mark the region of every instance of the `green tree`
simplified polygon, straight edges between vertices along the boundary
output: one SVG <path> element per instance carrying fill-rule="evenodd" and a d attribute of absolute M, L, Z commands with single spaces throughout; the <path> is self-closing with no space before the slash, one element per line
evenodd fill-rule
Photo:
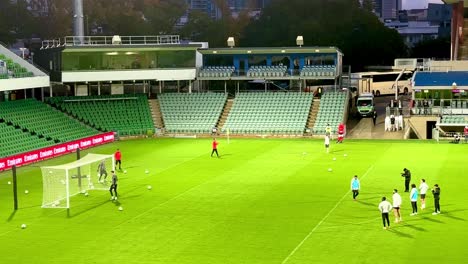
<path fill-rule="evenodd" d="M 450 38 L 439 38 L 435 39 L 430 39 L 424 40 L 418 43 L 412 48 L 410 52 L 410 56 L 414 58 L 432 58 L 445 59 L 450 58 Z"/>
<path fill-rule="evenodd" d="M 358 1 L 350 0 L 331 0 L 327 1 L 315 0 L 288 0 L 288 6 L 282 0 L 273 0 L 270 6 L 265 9 L 260 18 L 251 24 L 244 33 L 240 44 L 247 46 L 294 46 L 297 35 L 303 35 L 307 46 L 335 46 L 341 49 L 345 55 L 345 63 L 353 66 L 355 70 L 362 70 L 364 65 L 393 64 L 393 58 L 406 56 L 406 47 L 400 35 L 394 30 L 386 28 L 375 15 L 361 8 Z"/>
<path fill-rule="evenodd" d="M 374 2 L 371 0 L 363 0 L 362 4 L 362 8 L 365 10 L 369 12 L 373 12 L 374 8 Z"/>

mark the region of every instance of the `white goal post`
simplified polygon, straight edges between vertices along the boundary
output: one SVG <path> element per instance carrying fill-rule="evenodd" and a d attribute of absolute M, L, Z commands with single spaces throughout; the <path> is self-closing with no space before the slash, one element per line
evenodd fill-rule
<path fill-rule="evenodd" d="M 108 184 L 111 177 L 111 171 L 115 169 L 114 155 L 92 154 L 91 153 L 80 159 L 70 163 L 54 166 L 49 166 L 41 167 L 43 182 L 43 197 L 42 208 L 70 208 L 70 197 L 79 194 L 87 194 L 88 190 L 106 190 L 110 188 Z M 104 181 L 104 170 L 107 174 L 107 181 Z M 102 162 L 105 168 L 106 169 L 102 170 L 99 166 Z M 102 180 L 99 179 L 102 173 Z"/>

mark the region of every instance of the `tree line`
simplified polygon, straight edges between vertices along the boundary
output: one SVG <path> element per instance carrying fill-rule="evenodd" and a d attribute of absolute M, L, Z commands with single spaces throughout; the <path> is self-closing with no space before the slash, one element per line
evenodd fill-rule
<path fill-rule="evenodd" d="M 142 35 L 179 34 L 183 38 L 195 41 L 208 41 L 211 47 L 225 47 L 227 38 L 231 36 L 235 37 L 237 46 L 295 46 L 295 40 L 298 35 L 304 36 L 306 46 L 336 46 L 345 53 L 344 63 L 351 65 L 357 70 L 361 70 L 364 65 L 392 65 L 394 58 L 411 55 L 402 38 L 397 31 L 385 27 L 371 11 L 371 1 L 366 0 L 363 7 L 359 0 L 274 0 L 257 16 L 252 16 L 248 9 L 233 16 L 227 4 L 227 0 L 215 0 L 222 19 L 214 19 L 204 12 L 196 11 L 187 13 L 187 0 L 83 0 L 84 4 L 85 35 Z M 73 34 L 73 7 L 72 0 L 59 0 L 49 1 L 48 11 L 43 14 L 31 12 L 27 7 L 26 0 L 19 0 L 14 4 L 9 1 L 0 1 L 0 41 L 11 42 L 18 38 L 28 38 L 35 37 L 43 39 L 62 37 Z M 178 20 L 184 15 L 188 15 L 188 23 L 181 25 Z"/>

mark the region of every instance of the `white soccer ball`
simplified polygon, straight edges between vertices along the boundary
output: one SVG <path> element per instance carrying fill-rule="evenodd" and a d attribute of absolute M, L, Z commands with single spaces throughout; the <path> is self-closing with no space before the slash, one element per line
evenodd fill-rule
<path fill-rule="evenodd" d="M 64 186 L 66 184 L 65 180 L 61 180 L 61 182 Z"/>
<path fill-rule="evenodd" d="M 336 158 L 334 156 L 333 161 L 336 161 Z"/>
<path fill-rule="evenodd" d="M 11 185 L 11 181 L 8 181 L 8 185 Z"/>
<path fill-rule="evenodd" d="M 304 155 L 305 155 L 308 153 L 306 152 L 301 153 Z"/>
<path fill-rule="evenodd" d="M 118 209 L 119 211 L 123 211 L 123 207 L 121 205 Z"/>
<path fill-rule="evenodd" d="M 30 192 L 27 190 L 25 190 L 24 193 L 27 194 Z"/>
<path fill-rule="evenodd" d="M 150 186 L 149 184 L 147 187 L 148 190 L 151 190 L 152 188 L 151 184 Z"/>
<path fill-rule="evenodd" d="M 53 172 L 54 171 L 49 171 L 49 174 L 52 174 Z"/>
<path fill-rule="evenodd" d="M 21 227 L 23 229 L 24 229 L 28 226 L 26 224 L 22 224 Z"/>
<path fill-rule="evenodd" d="M 127 174 L 127 170 L 124 170 L 124 174 Z"/>
<path fill-rule="evenodd" d="M 328 171 L 331 172 L 332 172 L 332 168 L 328 168 Z"/>
<path fill-rule="evenodd" d="M 148 174 L 149 172 L 149 170 L 145 170 L 145 173 Z"/>
<path fill-rule="evenodd" d="M 55 206 L 56 206 L 60 205 L 60 201 L 56 201 L 52 204 Z"/>
<path fill-rule="evenodd" d="M 86 197 L 89 196 L 88 192 L 85 192 L 84 194 Z"/>
<path fill-rule="evenodd" d="M 344 157 L 347 157 L 349 155 L 345 154 L 344 153 Z"/>

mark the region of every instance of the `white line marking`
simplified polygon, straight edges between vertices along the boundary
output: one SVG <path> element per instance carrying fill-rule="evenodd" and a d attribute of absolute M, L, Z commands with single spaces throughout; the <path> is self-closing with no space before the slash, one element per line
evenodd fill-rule
<path fill-rule="evenodd" d="M 291 252 L 282 262 L 282 264 L 284 264 L 289 261 L 290 257 L 294 255 L 296 252 L 305 242 L 321 225 L 332 213 L 340 204 L 349 194 L 351 190 L 348 190 L 345 194 L 335 205 L 321 220 L 310 232 Z M 373 165 L 369 167 L 365 173 L 361 178 L 361 180 L 366 177 L 368 173 L 373 167 Z"/>

